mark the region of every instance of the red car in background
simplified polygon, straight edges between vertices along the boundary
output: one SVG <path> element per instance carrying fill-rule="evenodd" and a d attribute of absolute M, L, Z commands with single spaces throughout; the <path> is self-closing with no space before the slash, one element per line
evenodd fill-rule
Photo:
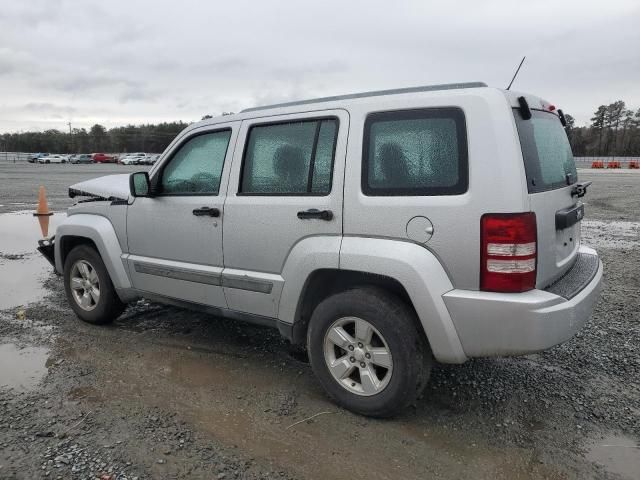
<path fill-rule="evenodd" d="M 94 153 L 93 152 L 92 157 L 94 163 L 116 163 L 116 158 L 113 156 L 108 155 L 103 153 Z"/>

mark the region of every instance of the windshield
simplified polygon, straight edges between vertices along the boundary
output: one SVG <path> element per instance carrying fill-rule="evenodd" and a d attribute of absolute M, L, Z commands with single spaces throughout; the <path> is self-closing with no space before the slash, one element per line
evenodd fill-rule
<path fill-rule="evenodd" d="M 577 179 L 577 172 L 568 138 L 558 117 L 552 113 L 535 110 L 531 110 L 532 116 L 529 120 L 523 120 L 519 109 L 513 109 L 524 160 L 529 193 L 535 193 L 560 188 L 575 183 Z"/>

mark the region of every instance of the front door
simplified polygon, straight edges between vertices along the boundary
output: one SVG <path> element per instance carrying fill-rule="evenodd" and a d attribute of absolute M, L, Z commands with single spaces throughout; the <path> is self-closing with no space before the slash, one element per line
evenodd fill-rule
<path fill-rule="evenodd" d="M 332 110 L 243 120 L 240 132 L 236 151 L 225 207 L 224 247 L 225 263 L 223 283 L 229 309 L 275 318 L 278 313 L 278 304 L 284 281 L 283 271 L 289 255 L 303 255 L 307 253 L 305 240 L 324 238 L 335 247 L 336 267 L 339 249 L 339 237 L 342 233 L 342 211 L 343 177 L 349 117 L 345 110 Z"/>
<path fill-rule="evenodd" d="M 222 232 L 226 187 L 239 121 L 195 130 L 185 134 L 151 176 L 151 183 L 156 191 L 154 197 L 139 197 L 128 207 L 127 220 L 127 233 L 129 253 L 127 259 L 134 288 L 142 291 L 211 306 L 227 307 L 221 284 L 221 275 L 223 267 Z"/>

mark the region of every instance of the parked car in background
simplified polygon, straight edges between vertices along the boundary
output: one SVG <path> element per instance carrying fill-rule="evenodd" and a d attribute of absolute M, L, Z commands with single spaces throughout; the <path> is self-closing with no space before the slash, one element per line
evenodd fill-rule
<path fill-rule="evenodd" d="M 160 156 L 160 154 L 152 154 L 147 156 L 144 163 L 144 164 L 149 165 L 154 165 L 157 161 Z"/>
<path fill-rule="evenodd" d="M 62 164 L 67 163 L 67 159 L 63 156 L 61 155 L 48 155 L 39 158 L 37 162 L 41 164 L 58 163 Z"/>
<path fill-rule="evenodd" d="M 28 158 L 28 162 L 31 163 L 38 163 L 38 160 L 43 157 L 46 157 L 50 154 L 46 153 L 36 153 L 34 154 Z"/>
<path fill-rule="evenodd" d="M 91 154 L 75 154 L 77 155 L 73 155 L 69 161 L 73 164 L 88 163 L 94 163 L 94 161 Z"/>
<path fill-rule="evenodd" d="M 146 160 L 147 155 L 144 153 L 138 152 L 140 153 L 134 153 L 128 154 L 123 157 L 119 158 L 119 163 L 126 165 L 133 165 L 144 164 Z"/>
<path fill-rule="evenodd" d="M 117 160 L 114 156 L 108 155 L 104 153 L 93 153 L 92 156 L 94 163 L 116 163 Z"/>

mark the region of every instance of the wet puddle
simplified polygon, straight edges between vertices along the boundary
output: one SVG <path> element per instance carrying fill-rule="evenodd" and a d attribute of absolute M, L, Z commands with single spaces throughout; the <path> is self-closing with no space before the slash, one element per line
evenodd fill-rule
<path fill-rule="evenodd" d="M 44 377 L 48 372 L 46 364 L 49 354 L 49 349 L 42 347 L 30 347 L 20 348 L 13 344 L 10 343 L 6 344 L 0 344 L 0 387 L 9 388 L 22 391 L 31 389 L 37 385 Z"/>
<path fill-rule="evenodd" d="M 608 472 L 617 474 L 629 479 L 637 479 L 640 475 L 640 447 L 639 443 L 629 437 L 612 435 L 592 443 L 588 449 L 587 458 L 592 461 L 603 466 Z"/>
<path fill-rule="evenodd" d="M 13 308 L 39 300 L 45 292 L 41 284 L 52 271 L 51 265 L 36 250 L 38 239 L 42 238 L 39 223 L 30 211 L 0 214 L 0 310 L 4 309 Z M 49 235 L 53 234 L 57 226 L 66 215 L 61 213 L 50 216 Z"/>

